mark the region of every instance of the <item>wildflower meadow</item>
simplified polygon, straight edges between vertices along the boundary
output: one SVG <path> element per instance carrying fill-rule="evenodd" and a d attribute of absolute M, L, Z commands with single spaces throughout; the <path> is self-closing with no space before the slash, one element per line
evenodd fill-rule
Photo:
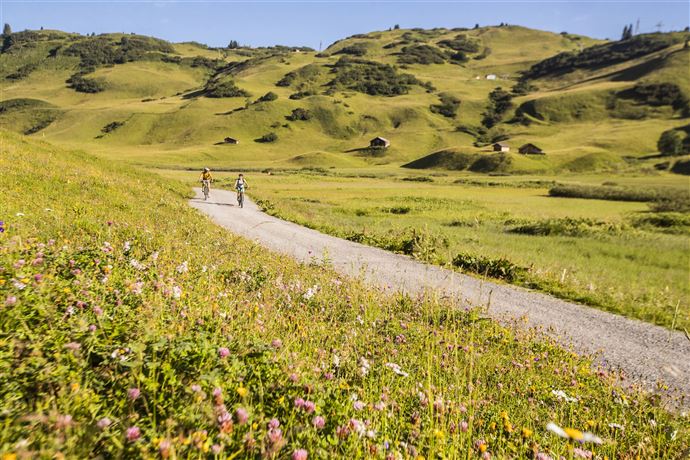
<path fill-rule="evenodd" d="M 624 458 L 681 458 L 689 453 L 689 419 L 679 410 L 665 410 L 658 395 L 621 387 L 621 376 L 553 343 L 537 332 L 503 327 L 483 317 L 481 309 L 460 309 L 431 292 L 420 298 L 387 294 L 336 274 L 318 256 L 309 264 L 298 264 L 218 228 L 186 204 L 191 192 L 182 184 L 125 166 L 114 166 L 83 153 L 68 151 L 2 132 L 0 215 L 0 458 L 269 458 L 298 460 L 328 458 L 427 459 L 436 458 Z"/>

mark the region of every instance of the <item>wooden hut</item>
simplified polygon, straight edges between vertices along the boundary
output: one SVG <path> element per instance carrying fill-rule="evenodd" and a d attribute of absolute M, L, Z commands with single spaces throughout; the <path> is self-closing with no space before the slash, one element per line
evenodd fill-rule
<path fill-rule="evenodd" d="M 492 145 L 493 151 L 498 152 L 509 152 L 510 148 L 508 144 L 504 142 L 497 142 Z"/>
<path fill-rule="evenodd" d="M 370 148 L 382 148 L 384 149 L 389 147 L 390 145 L 390 141 L 382 137 L 378 136 L 370 140 Z"/>
<path fill-rule="evenodd" d="M 518 152 L 521 154 L 531 154 L 542 155 L 544 154 L 543 150 L 534 144 L 530 143 L 528 143 L 519 147 Z"/>
<path fill-rule="evenodd" d="M 231 137 L 226 137 L 225 136 L 224 141 L 226 144 L 238 144 L 239 142 L 239 140 L 235 138 Z"/>

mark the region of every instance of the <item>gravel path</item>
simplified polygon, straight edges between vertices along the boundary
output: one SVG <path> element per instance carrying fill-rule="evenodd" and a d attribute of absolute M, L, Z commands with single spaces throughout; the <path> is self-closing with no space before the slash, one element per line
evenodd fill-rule
<path fill-rule="evenodd" d="M 513 323 L 516 318 L 523 318 L 525 326 L 542 328 L 544 332 L 580 353 L 592 354 L 597 352 L 599 361 L 624 371 L 628 379 L 653 390 L 657 382 L 662 381 L 689 397 L 685 404 L 690 404 L 690 341 L 682 333 L 670 331 L 661 327 L 565 301 L 544 294 L 513 286 L 494 283 L 416 261 L 409 257 L 333 237 L 265 214 L 247 199 L 244 209 L 237 207 L 234 192 L 214 190 L 206 203 L 197 188 L 197 198 L 191 200 L 189 204 L 211 217 L 213 221 L 235 233 L 257 242 L 273 251 L 289 255 L 302 262 L 326 257 L 337 272 L 351 276 L 363 276 L 368 282 L 387 289 L 401 290 L 412 294 L 432 290 L 457 300 L 460 304 L 488 305 L 488 314 L 502 323 Z"/>

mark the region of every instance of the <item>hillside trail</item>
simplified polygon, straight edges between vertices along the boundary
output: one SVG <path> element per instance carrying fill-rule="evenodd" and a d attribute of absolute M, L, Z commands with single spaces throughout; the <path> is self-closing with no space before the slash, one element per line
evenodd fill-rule
<path fill-rule="evenodd" d="M 658 391 L 657 383 L 662 381 L 676 391 L 687 396 L 684 405 L 690 405 L 690 341 L 682 333 L 671 331 L 661 327 L 558 299 L 551 296 L 514 286 L 495 283 L 417 261 L 409 257 L 334 237 L 267 215 L 247 198 L 243 210 L 237 206 L 235 192 L 213 189 L 209 201 L 204 201 L 200 189 L 196 189 L 196 198 L 190 200 L 190 205 L 211 217 L 214 222 L 275 252 L 285 254 L 303 262 L 325 259 L 339 273 L 354 277 L 362 276 L 369 283 L 391 291 L 400 291 L 413 295 L 430 291 L 449 298 L 462 306 L 488 306 L 487 314 L 503 324 L 536 328 L 566 346 L 581 354 L 594 354 L 597 364 L 624 371 L 626 382 L 639 384 L 649 391 Z"/>

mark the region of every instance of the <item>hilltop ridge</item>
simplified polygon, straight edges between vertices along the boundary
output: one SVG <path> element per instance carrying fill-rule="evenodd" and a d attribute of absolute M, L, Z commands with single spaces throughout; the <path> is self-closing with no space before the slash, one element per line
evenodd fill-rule
<path fill-rule="evenodd" d="M 657 142 L 664 130 L 682 138 L 688 125 L 690 84 L 684 76 L 690 54 L 684 44 L 689 34 L 681 32 L 639 35 L 623 41 L 606 42 L 568 33 L 554 34 L 513 25 L 467 29 L 396 29 L 356 35 L 335 42 L 320 53 L 307 47 L 215 48 L 192 42 L 175 44 L 141 35 L 111 34 L 84 36 L 51 30 L 15 32 L 4 40 L 0 77 L 0 126 L 71 147 L 87 148 L 100 155 L 151 165 L 234 167 L 302 165 L 339 166 L 401 165 L 447 148 L 469 155 L 490 155 L 490 143 L 503 140 L 511 146 L 509 171 L 525 172 L 585 170 L 650 168 L 660 160 L 644 158 L 657 154 Z M 518 146 L 530 142 L 541 147 L 546 156 L 517 156 Z M 391 147 L 383 151 L 368 149 L 368 140 L 377 135 L 391 140 Z M 239 145 L 223 144 L 224 137 L 238 138 Z"/>

